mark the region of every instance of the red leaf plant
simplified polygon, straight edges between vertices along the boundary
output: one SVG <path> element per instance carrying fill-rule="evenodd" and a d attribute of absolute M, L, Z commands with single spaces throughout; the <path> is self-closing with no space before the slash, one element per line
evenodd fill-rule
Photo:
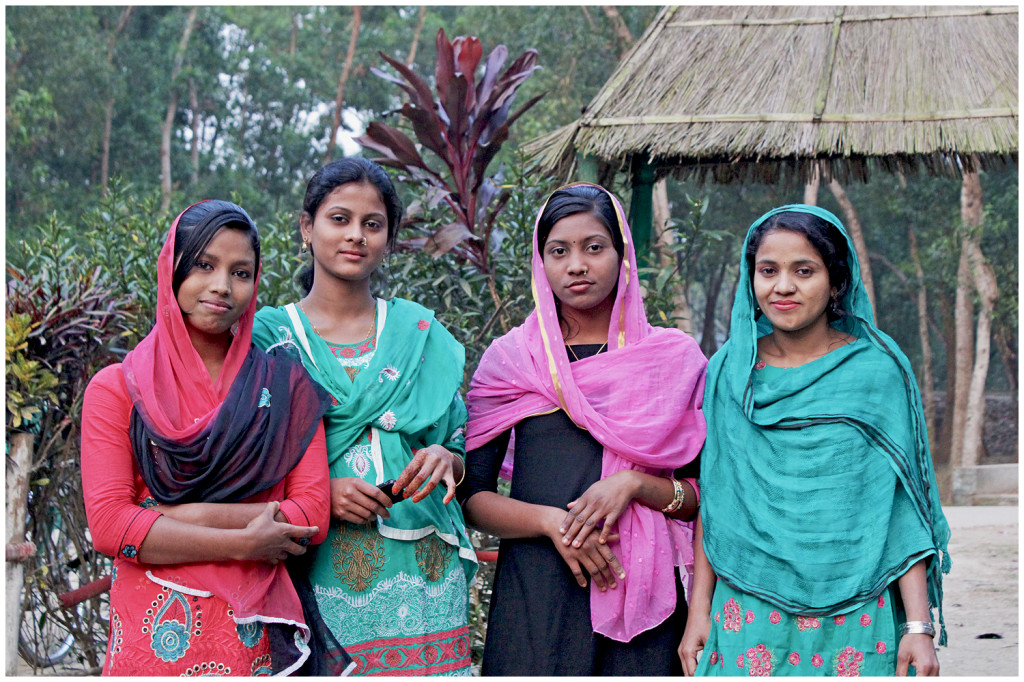
<path fill-rule="evenodd" d="M 409 241 L 437 257 L 449 251 L 472 263 L 481 273 L 490 274 L 489 254 L 491 233 L 498 215 L 509 198 L 510 190 L 501 188 L 497 177 L 487 178 L 486 169 L 508 138 L 510 126 L 545 95 L 537 95 L 510 114 L 512 103 L 517 90 L 538 67 L 536 50 L 526 50 L 503 72 L 499 73 L 509 54 L 504 44 L 496 46 L 487 57 L 480 80 L 475 79 L 484 52 L 477 37 L 457 37 L 450 42 L 442 29 L 436 37 L 435 94 L 426 81 L 401 62 L 381 52 L 380 56 L 400 74 L 401 79 L 378 69 L 371 69 L 378 76 L 401 87 L 409 97 L 398 112 L 409 122 L 417 142 L 395 128 L 380 122 L 370 122 L 364 135 L 355 139 L 359 144 L 382 155 L 374 160 L 383 165 L 399 169 L 412 181 L 421 185 L 431 207 L 443 201 L 454 211 L 455 219 L 424 239 Z M 430 150 L 444 165 L 447 170 L 436 170 L 421 156 L 421 149 Z"/>

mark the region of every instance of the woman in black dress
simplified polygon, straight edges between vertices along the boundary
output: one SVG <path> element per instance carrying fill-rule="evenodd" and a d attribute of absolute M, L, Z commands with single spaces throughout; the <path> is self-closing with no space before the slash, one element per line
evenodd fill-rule
<path fill-rule="evenodd" d="M 678 330 L 654 328 L 647 323 L 641 299 L 632 239 L 619 204 L 603 187 L 575 185 L 554 192 L 539 214 L 534 238 L 533 287 L 536 308 L 522 325 L 494 342 L 483 355 L 468 397 L 469 410 L 467 476 L 458 493 L 470 524 L 501 537 L 483 661 L 484 675 L 664 675 L 681 672 L 675 649 L 687 615 L 681 580 L 692 565 L 692 524 L 698 501 L 695 461 L 705 436 L 705 423 L 700 410 L 706 361 L 694 341 Z M 499 474 L 511 480 L 510 497 L 496 493 Z"/>

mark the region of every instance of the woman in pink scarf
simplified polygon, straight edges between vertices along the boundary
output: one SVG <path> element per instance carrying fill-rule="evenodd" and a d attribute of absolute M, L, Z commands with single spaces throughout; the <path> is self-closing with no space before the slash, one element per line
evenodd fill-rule
<path fill-rule="evenodd" d="M 631 234 L 618 201 L 600 186 L 578 184 L 555 191 L 542 208 L 536 224 L 532 265 L 535 308 L 523 325 L 495 341 L 484 354 L 468 394 L 467 478 L 458 491 L 470 524 L 501 537 L 483 663 L 484 675 L 664 675 L 681 672 L 674 648 L 687 617 L 680 572 L 692 566 L 692 526 L 699 495 L 693 476 L 697 476 L 696 458 L 707 432 L 701 408 L 706 361 L 695 342 L 679 330 L 655 328 L 646 322 Z M 496 492 L 499 472 L 512 481 L 508 498 Z"/>

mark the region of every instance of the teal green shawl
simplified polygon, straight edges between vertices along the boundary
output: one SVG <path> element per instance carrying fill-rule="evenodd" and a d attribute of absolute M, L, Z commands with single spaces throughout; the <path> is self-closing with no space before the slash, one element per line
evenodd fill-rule
<path fill-rule="evenodd" d="M 252 342 L 272 353 L 286 353 L 300 359 L 311 376 L 332 394 L 335 401 L 324 416 L 330 476 L 342 476 L 343 455 L 370 426 L 372 455 L 379 480 L 369 481 L 375 485 L 398 476 L 413 457 L 411 451 L 437 442 L 464 455 L 462 431 L 467 415 L 459 394 L 465 363 L 465 350 L 435 318 L 433 312 L 411 301 L 396 298 L 389 301 L 378 300 L 376 351 L 368 366 L 350 380 L 324 340 L 315 334 L 309 321 L 294 304 L 275 308 L 265 307 L 256 314 Z M 416 540 L 433 533 L 459 550 L 468 580 L 472 579 L 477 566 L 475 552 L 468 537 L 460 505 L 442 503 L 448 489 L 442 484 L 423 500 L 416 503 L 407 501 L 394 505 L 387 520 L 377 517 L 380 534 L 399 540 Z M 448 440 L 453 431 L 459 436 Z"/>
<path fill-rule="evenodd" d="M 852 283 L 841 305 L 848 314 L 833 325 L 858 339 L 805 365 L 764 378 L 754 375 L 758 339 L 773 330 L 765 316 L 755 321 L 755 304 L 746 257 L 741 255 L 740 278 L 732 312 L 730 338 L 709 362 L 704 404 L 709 436 L 701 455 L 701 507 L 705 552 L 717 575 L 740 590 L 757 595 L 791 613 L 811 615 L 842 614 L 883 591 L 917 561 L 929 556 L 928 590 L 931 606 L 941 608 L 941 574 L 950 570 L 946 552 L 950 531 L 940 507 L 919 392 L 908 360 L 892 339 L 878 329 L 861 279 L 856 252 L 840 221 L 832 213 L 813 206 L 791 205 L 769 211 L 750 226 L 742 253 L 754 230 L 769 217 L 785 211 L 807 212 L 834 224 L 847 238 Z"/>

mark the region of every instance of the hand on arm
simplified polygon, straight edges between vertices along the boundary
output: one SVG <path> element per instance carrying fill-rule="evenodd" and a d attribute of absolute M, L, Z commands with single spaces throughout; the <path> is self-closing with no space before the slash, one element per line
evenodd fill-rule
<path fill-rule="evenodd" d="M 595 483 L 579 498 L 569 503 L 569 512 L 564 516 L 560 528 L 564 536 L 562 540 L 564 544 L 579 547 L 596 528 L 601 527 L 599 542 L 606 543 L 610 534 L 614 531 L 614 525 L 630 501 L 635 500 L 642 505 L 660 511 L 673 501 L 674 487 L 671 479 L 631 470 L 623 470 Z M 690 483 L 682 481 L 685 496 L 683 505 L 668 515 L 672 518 L 691 519 L 697 511 L 696 496 Z"/>
<path fill-rule="evenodd" d="M 711 624 L 710 614 L 712 597 L 717 578 L 703 550 L 703 531 L 701 519 L 698 515 L 694 537 L 694 574 L 686 625 L 678 650 L 684 674 L 692 677 L 696 670 L 698 653 L 703 650 L 709 636 Z"/>
<path fill-rule="evenodd" d="M 296 543 L 296 539 L 315 536 L 318 528 L 297 526 L 273 520 L 279 509 L 279 502 L 269 502 L 263 505 L 263 510 L 242 529 L 225 529 L 205 527 L 182 522 L 165 515 L 160 517 L 152 526 L 139 549 L 138 561 L 150 564 L 170 564 L 217 561 L 246 560 L 276 563 L 290 555 L 302 555 L 306 548 Z"/>
<path fill-rule="evenodd" d="M 914 665 L 918 676 L 939 676 L 939 664 L 935 650 L 933 639 L 929 634 L 909 633 L 899 638 L 896 673 L 897 676 L 907 676 L 909 666 Z M 931 622 L 927 591 L 927 560 L 921 560 L 913 565 L 904 575 L 899 578 L 898 585 L 906 614 L 907 621 Z"/>

